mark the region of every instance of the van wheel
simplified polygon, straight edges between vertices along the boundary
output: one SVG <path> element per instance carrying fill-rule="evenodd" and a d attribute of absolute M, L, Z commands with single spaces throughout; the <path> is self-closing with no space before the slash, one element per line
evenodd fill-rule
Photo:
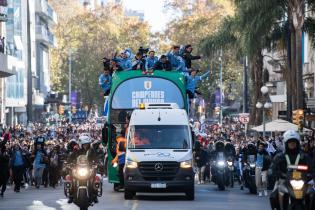
<path fill-rule="evenodd" d="M 129 200 L 133 199 L 133 198 L 136 194 L 137 193 L 126 189 L 125 188 L 124 195 L 125 200 Z"/>
<path fill-rule="evenodd" d="M 194 189 L 192 189 L 190 190 L 185 192 L 186 196 L 186 199 L 189 200 L 194 200 L 195 198 L 195 193 Z"/>

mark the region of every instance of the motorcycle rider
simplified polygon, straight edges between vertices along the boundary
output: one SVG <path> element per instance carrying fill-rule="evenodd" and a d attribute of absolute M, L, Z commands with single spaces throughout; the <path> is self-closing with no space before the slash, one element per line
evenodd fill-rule
<path fill-rule="evenodd" d="M 284 152 L 277 154 L 274 158 L 271 166 L 273 175 L 276 177 L 277 181 L 274 189 L 270 197 L 270 201 L 272 209 L 280 210 L 280 209 L 284 210 L 288 209 L 288 203 L 289 203 L 288 199 L 289 195 L 287 194 L 279 193 L 279 187 L 284 184 L 284 180 L 285 180 L 288 169 L 288 165 L 293 165 L 291 164 L 300 165 L 305 165 L 309 167 L 307 173 L 314 179 L 315 177 L 314 168 L 311 167 L 311 160 L 308 155 L 302 152 L 300 144 L 301 138 L 299 133 L 293 130 L 288 130 L 283 134 Z M 280 208 L 281 205 L 284 208 Z M 310 180 L 306 180 L 307 182 Z M 306 199 L 307 200 L 310 198 Z"/>
<path fill-rule="evenodd" d="M 214 163 L 218 160 L 216 159 L 225 159 L 225 146 L 223 142 L 221 141 L 217 141 L 215 144 L 214 148 L 215 148 L 213 152 L 212 150 L 211 158 L 212 162 L 211 169 L 212 180 L 215 184 L 216 182 L 216 168 Z"/>
<path fill-rule="evenodd" d="M 69 162 L 75 164 L 76 164 L 77 160 L 77 158 L 81 155 L 86 155 L 88 161 L 91 165 L 93 162 L 97 162 L 97 155 L 95 151 L 91 148 L 91 142 L 92 144 L 91 137 L 86 133 L 82 133 L 79 137 L 78 141 L 79 147 L 81 149 L 76 150 L 75 149 L 71 155 L 70 153 Z M 94 199 L 93 197 L 95 203 L 98 203 L 97 193 L 95 191 L 94 195 Z M 73 196 L 70 194 L 69 196 L 68 203 L 72 203 L 73 201 Z M 93 192 L 94 191 L 93 188 L 89 189 Z M 70 192 L 73 193 L 73 191 Z"/>

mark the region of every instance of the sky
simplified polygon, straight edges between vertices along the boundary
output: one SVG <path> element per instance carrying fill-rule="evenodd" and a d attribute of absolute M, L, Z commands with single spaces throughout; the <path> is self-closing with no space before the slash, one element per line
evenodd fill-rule
<path fill-rule="evenodd" d="M 151 26 L 151 31 L 154 32 L 161 31 L 165 28 L 166 24 L 169 20 L 170 15 L 163 12 L 164 0 L 123 0 L 123 5 L 128 9 L 139 10 L 143 10 L 144 12 L 144 17 L 146 21 L 148 21 Z"/>

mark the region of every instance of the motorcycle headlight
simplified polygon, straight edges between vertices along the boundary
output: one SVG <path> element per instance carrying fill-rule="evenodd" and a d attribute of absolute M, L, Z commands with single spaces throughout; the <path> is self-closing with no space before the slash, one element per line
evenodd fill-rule
<path fill-rule="evenodd" d="M 138 166 L 137 162 L 128 160 L 126 163 L 126 167 L 129 168 L 134 169 L 138 167 Z"/>
<path fill-rule="evenodd" d="M 221 167 L 225 166 L 225 161 L 219 161 L 218 160 L 217 165 Z"/>
<path fill-rule="evenodd" d="M 88 176 L 89 172 L 88 168 L 79 168 L 78 167 L 77 172 L 78 177 L 82 178 Z"/>
<path fill-rule="evenodd" d="M 192 160 L 188 160 L 186 161 L 180 162 L 180 167 L 184 169 L 191 168 L 192 166 Z"/>
<path fill-rule="evenodd" d="M 301 190 L 302 189 L 304 185 L 304 181 L 302 180 L 290 180 L 290 183 L 294 190 Z"/>
<path fill-rule="evenodd" d="M 229 161 L 227 161 L 228 166 L 233 166 L 233 162 Z"/>
<path fill-rule="evenodd" d="M 254 163 L 252 163 L 248 165 L 252 168 L 255 168 L 256 164 Z"/>

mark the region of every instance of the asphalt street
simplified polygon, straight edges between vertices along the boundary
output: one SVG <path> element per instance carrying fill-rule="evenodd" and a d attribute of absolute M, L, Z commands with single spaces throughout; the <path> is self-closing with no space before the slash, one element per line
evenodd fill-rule
<path fill-rule="evenodd" d="M 216 186 L 212 184 L 196 185 L 195 192 L 196 192 L 195 201 L 186 201 L 184 196 L 180 194 L 137 194 L 136 199 L 135 200 L 125 201 L 122 192 L 117 193 L 113 191 L 112 185 L 106 182 L 103 187 L 104 187 L 103 197 L 99 198 L 99 203 L 90 208 L 92 210 L 147 210 L 189 210 L 205 209 L 224 210 L 265 210 L 270 209 L 268 199 L 267 197 L 259 197 L 255 195 L 250 195 L 247 190 L 242 191 L 237 187 L 223 191 L 218 191 Z M 0 198 L 0 210 L 75 210 L 79 209 L 73 204 L 68 204 L 63 192 L 63 187 L 59 185 L 56 189 L 46 188 L 35 189 L 31 187 L 27 189 L 22 189 L 20 193 L 13 192 L 12 188 L 8 189 L 4 197 L 5 198 Z"/>

